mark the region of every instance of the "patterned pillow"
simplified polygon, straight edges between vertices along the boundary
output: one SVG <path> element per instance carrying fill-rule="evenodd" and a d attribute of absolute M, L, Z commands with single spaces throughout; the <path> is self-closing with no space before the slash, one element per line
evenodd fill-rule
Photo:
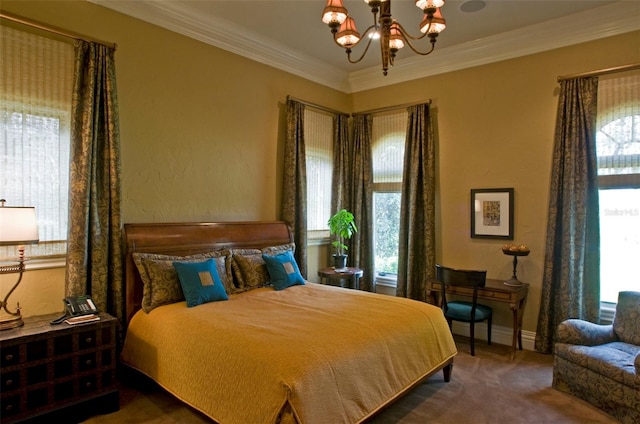
<path fill-rule="evenodd" d="M 227 292 L 233 292 L 236 288 L 231 284 L 229 250 L 223 249 L 222 250 L 187 256 L 175 256 L 147 253 L 133 253 L 132 256 L 144 284 L 143 289 L 142 309 L 147 313 L 159 306 L 185 300 L 176 270 L 173 266 L 173 261 L 188 262 L 201 262 L 211 258 L 215 259 L 217 270 L 222 283 Z"/>
<path fill-rule="evenodd" d="M 263 254 L 273 255 L 287 251 L 295 252 L 295 243 L 289 243 L 283 245 L 266 247 L 262 249 L 234 249 L 231 251 L 232 257 L 232 273 L 238 288 L 243 291 L 268 285 L 270 280 L 269 274 L 265 263 L 262 257 Z"/>

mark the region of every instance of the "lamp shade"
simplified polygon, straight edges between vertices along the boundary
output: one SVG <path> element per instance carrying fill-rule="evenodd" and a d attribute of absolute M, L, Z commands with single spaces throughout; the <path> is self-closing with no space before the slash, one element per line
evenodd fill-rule
<path fill-rule="evenodd" d="M 37 243 L 39 239 L 38 229 L 35 211 L 35 207 L 0 207 L 0 245 L 13 245 L 33 243 Z"/>
<path fill-rule="evenodd" d="M 349 16 L 347 16 L 346 20 L 342 23 L 338 32 L 336 35 L 336 42 L 344 47 L 350 47 L 358 43 L 360 39 L 360 35 L 356 28 L 354 20 Z"/>
<path fill-rule="evenodd" d="M 328 0 L 326 6 L 323 11 L 322 21 L 326 24 L 332 25 L 332 24 L 337 26 L 343 23 L 346 19 L 348 13 L 347 9 L 343 5 L 342 0 Z"/>
<path fill-rule="evenodd" d="M 431 34 L 438 34 L 443 31 L 446 27 L 446 22 L 441 13 L 439 8 L 437 9 L 430 20 L 427 14 L 425 14 L 422 21 L 420 27 L 420 31 L 425 34 L 427 31 Z"/>

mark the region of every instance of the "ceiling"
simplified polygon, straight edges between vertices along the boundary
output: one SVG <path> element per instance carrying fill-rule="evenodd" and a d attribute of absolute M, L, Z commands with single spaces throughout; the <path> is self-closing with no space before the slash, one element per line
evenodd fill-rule
<path fill-rule="evenodd" d="M 461 1 L 447 0 L 441 10 L 448 27 L 439 35 L 435 52 L 427 56 L 416 55 L 408 48 L 402 49 L 387 77 L 382 76 L 379 48 L 373 43 L 364 60 L 357 64 L 348 63 L 344 51 L 334 43 L 329 29 L 320 19 L 326 0 L 88 0 L 103 6 L 325 85 L 349 93 L 529 54 L 640 29 L 640 0 L 613 1 L 599 0 L 469 0 Z M 413 35 L 417 35 L 422 13 L 414 4 L 414 0 L 393 0 L 391 14 Z M 344 0 L 344 4 L 355 21 L 361 34 L 373 21 L 369 7 L 361 0 Z M 419 43 L 426 51 L 427 40 L 423 39 Z M 357 58 L 362 50 L 360 46 L 353 51 Z M 471 13 L 465 9 L 482 9 Z"/>

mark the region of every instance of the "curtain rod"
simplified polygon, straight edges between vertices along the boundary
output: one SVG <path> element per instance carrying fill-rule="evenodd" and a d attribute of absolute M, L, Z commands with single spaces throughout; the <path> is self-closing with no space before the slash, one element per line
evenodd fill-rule
<path fill-rule="evenodd" d="M 427 99 L 429 100 L 419 102 L 402 104 L 400 105 L 386 107 L 375 109 L 364 111 L 352 113 L 351 116 L 367 114 L 372 114 L 379 113 L 396 110 L 405 109 L 409 107 L 418 105 L 423 104 L 431 104 L 431 99 Z"/>
<path fill-rule="evenodd" d="M 311 107 L 330 113 L 349 116 L 348 115 L 350 114 L 343 112 L 339 111 L 320 105 L 306 101 L 287 95 L 287 100 L 292 100 L 303 104 L 307 106 Z"/>
<path fill-rule="evenodd" d="M 33 21 L 14 15 L 8 14 L 5 12 L 0 12 L 0 18 L 6 19 L 16 23 L 28 26 L 68 38 L 97 43 L 111 48 L 116 49 L 116 44 L 103 41 L 71 32 Z"/>
<path fill-rule="evenodd" d="M 583 77 L 598 76 L 602 75 L 633 70 L 640 69 L 640 63 L 635 63 L 637 64 L 632 64 L 609 68 L 593 71 L 576 74 L 561 76 L 558 77 L 558 82 L 565 80 Z"/>

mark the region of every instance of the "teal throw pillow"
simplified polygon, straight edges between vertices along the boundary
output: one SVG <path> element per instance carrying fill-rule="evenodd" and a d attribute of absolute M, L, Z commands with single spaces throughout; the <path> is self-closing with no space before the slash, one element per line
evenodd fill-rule
<path fill-rule="evenodd" d="M 188 307 L 191 307 L 210 302 L 224 300 L 228 300 L 228 296 L 217 272 L 216 263 L 214 259 L 210 259 L 202 262 L 173 262 L 173 265 L 177 272 Z"/>
<path fill-rule="evenodd" d="M 276 290 L 282 290 L 294 285 L 304 285 L 305 281 L 300 272 L 300 271 L 291 251 L 286 251 L 282 253 L 274 255 L 263 254 L 262 257 L 266 264 L 271 281 L 271 282 Z"/>

